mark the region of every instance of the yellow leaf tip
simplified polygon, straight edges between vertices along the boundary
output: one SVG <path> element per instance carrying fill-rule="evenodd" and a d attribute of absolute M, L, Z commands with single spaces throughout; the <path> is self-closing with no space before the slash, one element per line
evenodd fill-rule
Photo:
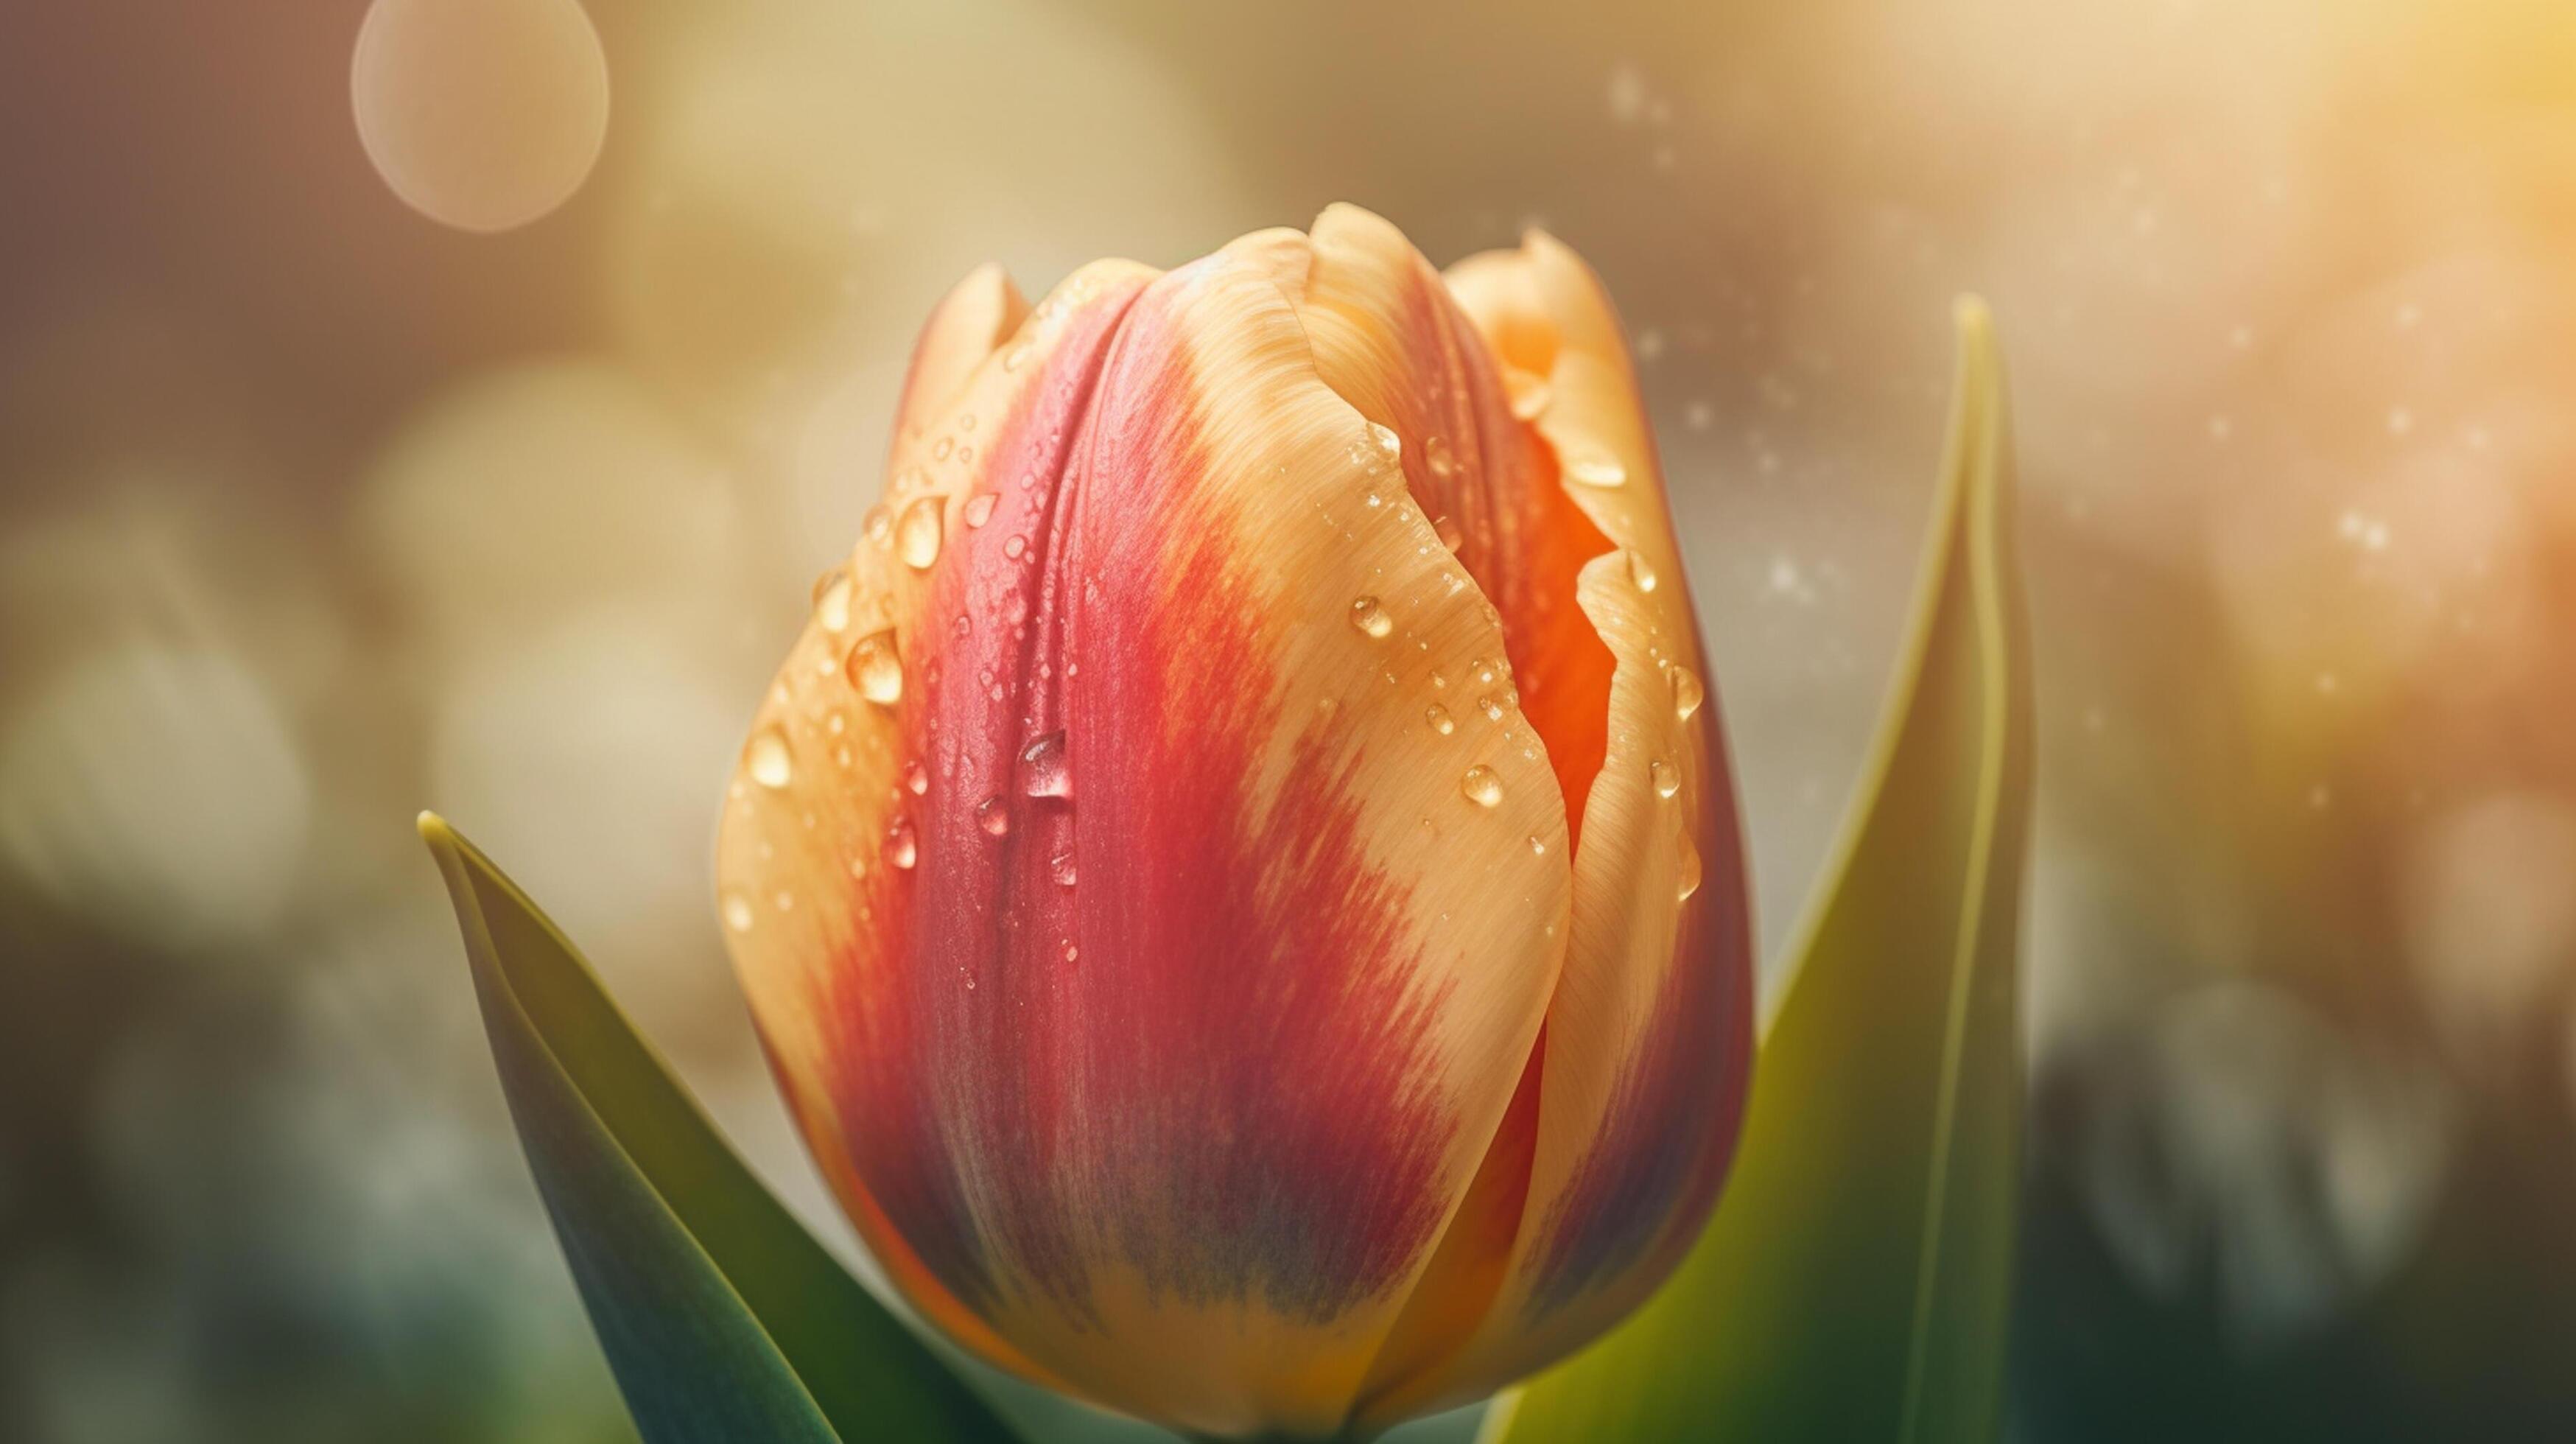
<path fill-rule="evenodd" d="M 1954 300 L 1953 307 L 1954 321 L 1963 338 L 1977 342 L 1990 342 L 1993 328 L 1992 310 L 1984 298 L 1973 293 L 1963 293 Z"/>

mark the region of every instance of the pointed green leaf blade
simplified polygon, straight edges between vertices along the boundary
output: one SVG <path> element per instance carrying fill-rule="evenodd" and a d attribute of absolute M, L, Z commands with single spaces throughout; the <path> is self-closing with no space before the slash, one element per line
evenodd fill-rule
<path fill-rule="evenodd" d="M 758 1440 L 805 1444 L 868 1440 L 1001 1441 L 1015 1437 L 995 1414 L 821 1247 L 750 1172 L 609 998 L 576 950 L 515 885 L 441 820 L 425 814 L 420 825 L 451 890 L 504 1089 L 538 1184 L 621 1389 L 647 1444 Z"/>
<path fill-rule="evenodd" d="M 1762 1045 L 1737 1163 L 1710 1229 L 1666 1288 L 1609 1337 L 1495 1408 L 1483 1437 L 1491 1444 L 1681 1440 L 1988 1441 L 1999 1431 L 2022 1105 L 2016 952 L 2033 737 L 2024 617 L 2010 532 L 2011 462 L 1999 361 L 1983 306 L 1960 305 L 1960 377 L 1921 578 L 1888 709 L 1819 901 L 1792 943 L 1797 970 Z"/>

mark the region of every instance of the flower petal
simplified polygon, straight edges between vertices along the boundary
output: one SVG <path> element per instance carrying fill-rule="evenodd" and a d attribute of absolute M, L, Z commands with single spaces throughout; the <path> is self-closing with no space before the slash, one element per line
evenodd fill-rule
<path fill-rule="evenodd" d="M 1580 569 L 1612 545 L 1559 483 L 1552 453 L 1515 412 L 1496 358 L 1435 271 L 1392 224 L 1346 203 L 1326 209 L 1313 228 L 1315 263 L 1298 304 L 1324 379 L 1372 420 L 1392 427 L 1402 439 L 1406 482 L 1416 500 L 1503 618 L 1512 690 L 1544 739 L 1578 837 L 1583 804 L 1606 749 L 1612 656 L 1591 623 L 1574 605 Z"/>
<path fill-rule="evenodd" d="M 1563 245 L 1534 234 L 1518 252 L 1475 257 L 1450 271 L 1452 292 L 1528 395 L 1544 393 L 1533 423 L 1555 459 L 1565 492 L 1614 548 L 1582 564 L 1577 601 L 1616 661 L 1607 696 L 1607 746 L 1583 804 L 1568 959 L 1549 1011 L 1526 1193 L 1507 1271 L 1481 1327 L 1458 1353 L 1416 1375 L 1377 1381 L 1367 1417 L 1383 1421 L 1479 1394 L 1573 1350 L 1627 1313 L 1669 1273 L 1705 1221 L 1733 1150 L 1753 1046 L 1749 918 L 1736 809 L 1714 707 L 1704 705 L 1706 673 L 1652 444 L 1614 313 L 1593 274 Z"/>
<path fill-rule="evenodd" d="M 735 941 L 746 975 L 802 981 L 754 988 L 756 1013 L 865 1230 L 899 1241 L 897 1279 L 934 1317 L 1099 1401 L 1205 1431 L 1337 1425 L 1510 1104 L 1556 976 L 1572 889 L 1561 794 L 1528 717 L 1498 693 L 1493 721 L 1469 701 L 1436 727 L 1433 676 L 1467 678 L 1504 655 L 1499 622 L 1407 496 L 1376 431 L 1322 380 L 1291 300 L 1314 259 L 1303 236 L 1263 233 L 1123 296 L 1119 316 L 1080 322 L 1004 409 L 960 402 L 991 421 L 989 451 L 953 481 L 898 472 L 887 546 L 903 564 L 912 495 L 942 494 L 944 530 L 915 603 L 885 609 L 902 683 L 890 709 L 842 695 L 825 703 L 871 727 L 864 765 L 801 788 L 804 748 L 829 746 L 829 715 L 795 710 L 832 655 L 801 644 L 781 680 L 798 755 L 778 788 L 757 735 L 724 849 L 728 908 L 794 877 L 827 917 L 792 935 L 764 911 Z M 931 464 L 957 464 L 966 433 L 953 424 L 927 443 Z M 837 808 L 829 846 L 800 820 Z"/>
<path fill-rule="evenodd" d="M 975 513 L 969 493 L 996 468 L 973 445 L 978 420 L 1042 434 L 1085 405 L 1119 321 L 1154 272 L 1125 262 L 1100 262 L 1069 277 L 996 354 L 985 329 L 1011 310 L 1009 286 L 970 276 L 933 315 L 912 368 L 886 501 L 871 512 L 849 562 L 818 583 L 814 610 L 763 703 L 729 792 L 717 854 L 720 902 L 736 967 L 774 1068 L 818 1164 L 889 1279 L 921 1314 L 986 1361 L 1046 1383 L 1062 1384 L 998 1333 L 950 1287 L 937 1265 L 949 1240 L 916 1222 L 944 1217 L 936 1187 L 878 1162 L 925 1148 L 926 1082 L 903 1072 L 919 1025 L 912 1011 L 885 998 L 908 944 L 910 889 L 896 859 L 918 851 L 903 784 L 912 751 L 901 689 L 920 679 L 902 660 L 921 639 L 932 566 L 948 535 Z"/>
<path fill-rule="evenodd" d="M 969 273 L 937 304 L 916 340 L 897 411 L 894 440 L 899 462 L 906 448 L 923 442 L 930 427 L 947 413 L 962 386 L 1024 320 L 1030 308 L 1002 266 L 989 262 Z"/>

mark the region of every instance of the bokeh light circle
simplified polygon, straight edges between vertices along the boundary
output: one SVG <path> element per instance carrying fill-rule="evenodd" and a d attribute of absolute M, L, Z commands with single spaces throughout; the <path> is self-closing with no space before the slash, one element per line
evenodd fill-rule
<path fill-rule="evenodd" d="M 554 210 L 575 192 L 591 170 L 604 141 L 609 105 L 608 71 L 598 34 L 577 0 L 374 0 L 359 31 L 351 70 L 352 100 L 360 142 L 379 175 L 405 203 L 436 221 L 471 232 L 498 232 L 526 224 Z"/>

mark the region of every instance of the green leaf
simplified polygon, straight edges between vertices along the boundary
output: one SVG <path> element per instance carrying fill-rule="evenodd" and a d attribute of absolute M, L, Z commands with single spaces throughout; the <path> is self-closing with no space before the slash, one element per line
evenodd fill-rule
<path fill-rule="evenodd" d="M 522 1142 L 587 1309 L 646 1444 L 892 1440 L 981 1441 L 1014 1437 L 993 1412 L 821 1247 L 749 1171 L 610 999 L 572 945 L 515 885 L 441 819 L 424 813 L 420 831 L 439 861 L 457 911 L 494 1055 Z"/>
<path fill-rule="evenodd" d="M 1484 1437 L 1490 1444 L 1678 1440 L 1990 1441 L 1999 1435 L 2022 1105 L 2016 942 L 2031 771 L 2032 722 L 2025 623 L 2010 530 L 2011 468 L 2000 363 L 1982 304 L 1959 306 L 1960 375 L 1922 572 L 1893 692 L 1819 901 L 1795 936 L 1796 973 L 1762 1044 L 1738 1160 L 1709 1230 L 1664 1290 L 1604 1340 L 1495 1408 Z"/>

